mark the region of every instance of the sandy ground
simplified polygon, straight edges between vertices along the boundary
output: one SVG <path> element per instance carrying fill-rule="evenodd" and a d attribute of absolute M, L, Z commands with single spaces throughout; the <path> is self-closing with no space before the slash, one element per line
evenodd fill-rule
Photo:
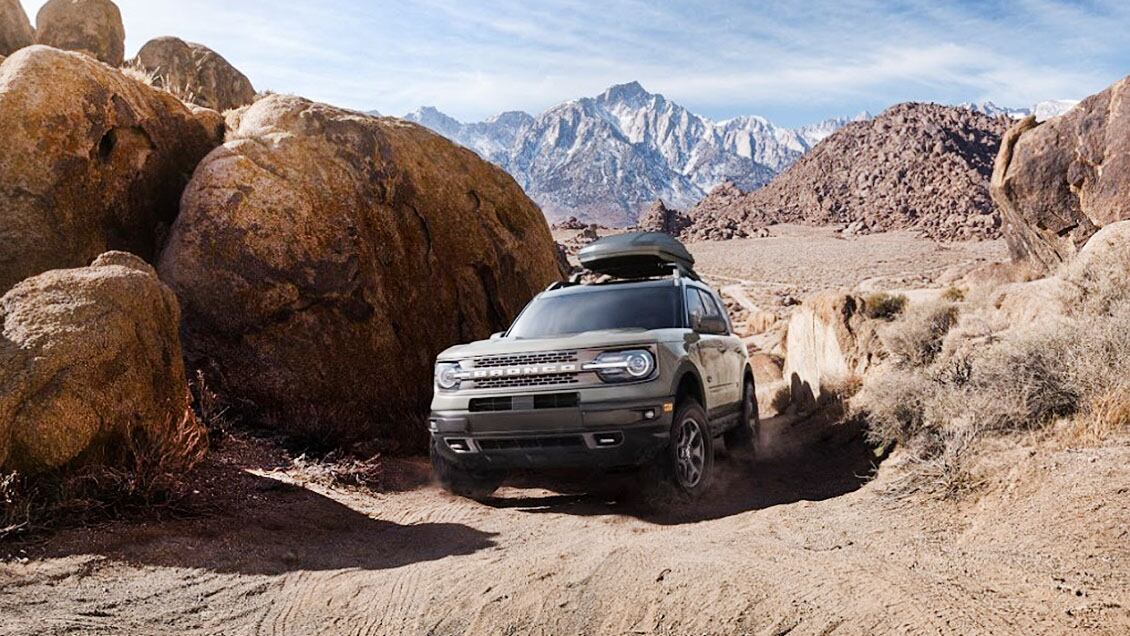
<path fill-rule="evenodd" d="M 767 453 L 752 466 L 720 456 L 723 476 L 708 501 L 688 509 L 665 508 L 618 497 L 607 481 L 576 480 L 550 491 L 522 481 L 482 504 L 449 496 L 429 484 L 390 494 L 300 483 L 301 476 L 270 458 L 248 467 L 256 443 L 232 441 L 210 459 L 201 497 L 221 506 L 216 512 L 194 518 L 69 530 L 24 549 L 26 558 L 0 562 L 0 633 L 8 635 L 81 634 L 966 634 L 1126 634 L 1130 628 L 1130 446 L 1067 450 L 1013 449 L 998 456 L 997 477 L 961 504 L 927 499 L 895 500 L 883 492 L 888 467 L 868 482 L 875 459 L 856 430 L 814 422 L 773 422 L 766 426 Z"/>
<path fill-rule="evenodd" d="M 795 634 L 1130 634 L 1130 442 L 1095 448 L 1069 448 L 1013 439 L 985 457 L 985 481 L 961 501 L 891 497 L 885 489 L 900 473 L 897 455 L 880 464 L 855 427 L 778 419 L 764 423 L 764 454 L 752 465 L 720 455 L 721 476 L 707 500 L 690 508 L 650 504 L 630 496 L 632 480 L 576 475 L 543 484 L 521 476 L 484 504 L 448 496 L 429 483 L 424 460 L 388 461 L 394 489 L 386 492 L 314 484 L 269 442 L 229 437 L 194 477 L 196 514 L 185 518 L 133 520 L 55 533 L 30 544 L 0 547 L 0 615 L 0 634 Z M 898 280 L 1002 255 L 1000 244 L 937 245 L 888 235 L 850 240 L 807 234 L 790 242 L 786 237 L 691 245 L 705 273 L 802 288 L 852 285 L 877 277 Z"/>

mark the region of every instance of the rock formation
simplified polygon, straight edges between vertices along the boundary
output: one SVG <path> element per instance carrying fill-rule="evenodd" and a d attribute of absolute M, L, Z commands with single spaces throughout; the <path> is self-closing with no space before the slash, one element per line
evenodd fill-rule
<path fill-rule="evenodd" d="M 314 439 L 339 441 L 373 436 L 397 440 L 421 440 L 424 429 L 417 418 L 430 401 L 434 355 L 451 344 L 482 338 L 505 327 L 532 296 L 559 277 L 555 246 L 541 212 L 505 172 L 421 126 L 390 118 L 376 118 L 290 96 L 272 95 L 229 115 L 229 141 L 203 161 L 184 195 L 183 206 L 159 265 L 160 274 L 179 295 L 185 314 L 185 349 L 191 363 L 206 370 L 213 386 L 233 404 L 247 406 L 261 420 Z"/>
<path fill-rule="evenodd" d="M 865 317 L 865 299 L 857 295 L 827 292 L 806 300 L 794 311 L 788 326 L 783 378 L 790 383 L 793 403 L 803 409 L 810 408 L 831 391 L 860 376 L 869 368 L 879 349 L 879 345 L 874 324 Z"/>
<path fill-rule="evenodd" d="M 50 269 L 83 266 L 105 250 L 122 249 L 150 259 L 159 237 L 176 216 L 181 193 L 198 161 L 221 141 L 175 97 L 147 86 L 85 56 L 42 46 L 32 46 L 15 53 L 0 65 L 0 217 L 0 293 L 24 278 Z"/>
<path fill-rule="evenodd" d="M 765 187 L 744 194 L 730 183 L 717 187 L 689 213 L 694 223 L 691 235 L 702 238 L 725 238 L 752 234 L 751 229 L 777 223 L 795 223 L 812 225 L 853 224 L 854 233 L 913 228 L 935 239 L 993 238 L 1000 235 L 1000 220 L 994 210 L 988 189 L 994 156 L 1009 119 L 990 117 L 961 108 L 929 104 L 907 103 L 893 106 L 872 120 L 852 123 L 830 135 Z"/>
<path fill-rule="evenodd" d="M 35 43 L 35 33 L 26 14 L 23 9 L 19 0 L 0 0 L 0 60 L 20 49 Z"/>
<path fill-rule="evenodd" d="M 38 43 L 62 49 L 86 53 L 114 67 L 123 65 L 125 33 L 120 11 L 112 0 L 49 0 L 40 9 L 36 18 L 36 39 Z"/>
<path fill-rule="evenodd" d="M 170 89 L 187 101 L 221 112 L 253 103 L 256 94 L 250 80 L 219 54 L 200 44 L 190 43 L 174 37 L 162 37 L 151 40 L 142 47 L 133 61 L 134 65 L 154 75 L 154 85 Z"/>
<path fill-rule="evenodd" d="M 1028 261 L 1040 268 L 1050 271 L 1069 259 L 1098 229 L 1110 223 L 1130 218 L 1130 144 L 1130 78 L 1125 78 L 1100 93 L 1093 95 L 1065 114 L 1038 125 L 1032 116 L 1018 123 L 1006 134 L 996 161 L 992 182 L 992 196 L 1004 215 L 1006 237 L 1014 259 Z"/>
<path fill-rule="evenodd" d="M 34 473 L 78 462 L 112 462 L 122 452 L 125 438 L 176 442 L 167 452 L 186 454 L 198 452 L 204 437 L 189 408 L 187 385 L 178 335 L 179 311 L 175 295 L 157 279 L 154 269 L 135 256 L 121 252 L 111 252 L 98 257 L 90 267 L 49 271 L 19 283 L 0 299 L 0 326 L 5 337 L 0 338 L 0 469 Z M 172 429 L 185 434 L 179 438 L 169 434 Z"/>
<path fill-rule="evenodd" d="M 657 199 L 648 210 L 641 215 L 637 225 L 640 231 L 662 232 L 674 236 L 679 236 L 690 224 L 690 219 L 680 211 L 668 208 L 661 199 Z"/>

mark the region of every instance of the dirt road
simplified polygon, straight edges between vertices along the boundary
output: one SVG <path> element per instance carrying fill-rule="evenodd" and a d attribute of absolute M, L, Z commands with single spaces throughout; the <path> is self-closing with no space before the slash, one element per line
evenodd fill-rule
<path fill-rule="evenodd" d="M 234 440 L 213 456 L 202 496 L 217 500 L 221 510 L 203 517 L 67 531 L 29 549 L 30 559 L 0 563 L 0 634 L 104 634 L 904 634 L 1125 634 L 1130 627 L 1129 446 L 1063 452 L 1019 449 L 1003 453 L 1009 464 L 979 497 L 961 505 L 925 500 L 897 501 L 880 494 L 892 461 L 868 482 L 874 458 L 855 430 L 808 421 L 767 426 L 768 453 L 751 469 L 721 457 L 724 475 L 711 502 L 682 512 L 613 500 L 606 483 L 576 485 L 599 494 L 544 490 L 528 484 L 505 488 L 485 504 L 453 498 L 428 485 L 393 493 L 296 486 L 293 472 L 272 470 L 270 456 L 246 465 L 256 449 Z"/>

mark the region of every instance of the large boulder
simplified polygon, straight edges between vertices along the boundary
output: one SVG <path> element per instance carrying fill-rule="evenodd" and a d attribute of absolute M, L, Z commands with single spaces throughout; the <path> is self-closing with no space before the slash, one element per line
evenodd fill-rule
<path fill-rule="evenodd" d="M 132 64 L 154 75 L 154 86 L 163 87 L 173 91 L 188 101 L 220 112 L 250 104 L 257 95 L 249 79 L 217 53 L 200 44 L 190 43 L 174 37 L 159 37 L 142 46 Z"/>
<path fill-rule="evenodd" d="M 153 268 L 129 253 L 111 252 L 98 257 L 90 267 L 49 271 L 19 283 L 0 300 L 0 469 L 35 473 L 78 462 L 114 462 L 130 441 L 144 439 L 182 445 L 164 449 L 172 454 L 194 455 L 205 438 L 191 412 L 178 332 L 179 310 L 175 295 L 159 281 Z"/>
<path fill-rule="evenodd" d="M 1039 124 L 1032 116 L 1014 125 L 1003 138 L 994 169 L 991 192 L 1005 220 L 1005 235 L 1014 259 L 1030 261 L 1044 270 L 1051 270 L 1070 260 L 1077 251 L 1099 228 L 1116 221 L 1130 219 L 1130 197 L 1125 196 L 1130 186 L 1130 78 L 1125 78 L 1098 94 L 1091 96 L 1067 113 Z"/>
<path fill-rule="evenodd" d="M 35 33 L 27 16 L 19 0 L 0 0 L 0 60 L 18 50 L 34 43 L 35 39 Z"/>
<path fill-rule="evenodd" d="M 794 312 L 788 325 L 783 378 L 790 383 L 793 402 L 801 409 L 810 408 L 857 379 L 871 366 L 880 348 L 874 321 L 866 318 L 866 298 L 852 294 L 826 292 L 805 300 Z"/>
<path fill-rule="evenodd" d="M 100 253 L 112 249 L 127 250 L 148 259 L 155 255 L 157 243 L 177 214 L 180 196 L 197 163 L 218 143 L 217 132 L 171 95 L 147 86 L 85 56 L 43 46 L 24 48 L 0 63 L 0 293 L 25 278 L 50 269 L 84 266 Z"/>
<path fill-rule="evenodd" d="M 662 232 L 674 236 L 679 236 L 691 223 L 690 218 L 679 210 L 668 208 L 661 199 L 657 199 L 648 210 L 641 215 L 637 223 L 637 228 L 642 231 Z"/>
<path fill-rule="evenodd" d="M 36 18 L 36 43 L 90 55 L 114 67 L 123 65 L 125 33 L 120 10 L 112 0 L 49 0 L 40 9 Z"/>
<path fill-rule="evenodd" d="M 377 118 L 290 96 L 273 95 L 229 115 L 229 141 L 203 161 L 184 195 L 183 206 L 158 266 L 162 277 L 179 295 L 185 314 L 185 347 L 190 363 L 203 369 L 219 393 L 254 417 L 294 433 L 338 441 L 365 436 L 418 441 L 423 430 L 418 419 L 431 398 L 434 355 L 451 344 L 481 338 L 504 327 L 534 294 L 559 277 L 554 243 L 541 212 L 504 171 L 421 126 L 393 118 Z"/>

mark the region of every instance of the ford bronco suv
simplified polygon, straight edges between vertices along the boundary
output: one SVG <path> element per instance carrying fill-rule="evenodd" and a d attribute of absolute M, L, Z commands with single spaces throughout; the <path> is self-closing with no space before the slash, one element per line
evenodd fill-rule
<path fill-rule="evenodd" d="M 727 448 L 752 455 L 759 424 L 753 376 L 745 346 L 733 332 L 721 299 L 693 270 L 694 259 L 680 242 L 662 233 L 631 233 L 600 238 L 578 253 L 582 266 L 606 281 L 582 285 L 580 274 L 550 286 L 527 305 L 508 330 L 483 341 L 451 347 L 438 356 L 435 369 L 435 388 L 429 420 L 432 463 L 439 482 L 450 492 L 474 498 L 486 498 L 498 487 L 509 469 L 576 467 L 603 469 L 651 467 L 644 475 L 657 475 L 685 497 L 701 496 L 712 479 L 716 438 L 723 438 Z"/>

